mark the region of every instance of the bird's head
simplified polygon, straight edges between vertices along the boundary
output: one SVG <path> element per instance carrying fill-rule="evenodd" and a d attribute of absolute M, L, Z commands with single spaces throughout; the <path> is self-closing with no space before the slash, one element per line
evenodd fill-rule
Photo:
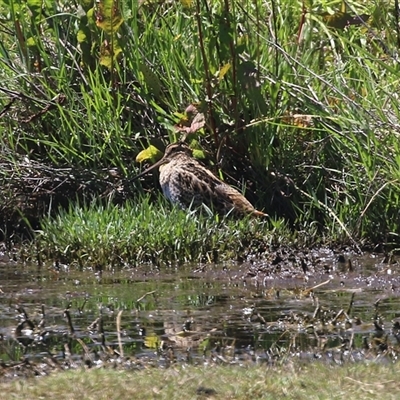
<path fill-rule="evenodd" d="M 167 164 L 178 157 L 185 156 L 192 157 L 192 150 L 185 143 L 181 142 L 177 142 L 171 144 L 166 147 L 165 152 L 162 158 L 154 164 L 133 178 L 134 181 L 152 170 L 161 166 Z"/>

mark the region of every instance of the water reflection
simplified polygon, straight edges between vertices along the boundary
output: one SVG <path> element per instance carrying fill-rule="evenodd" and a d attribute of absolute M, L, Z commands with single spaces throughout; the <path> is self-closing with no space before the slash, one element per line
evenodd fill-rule
<path fill-rule="evenodd" d="M 169 358 L 174 361 L 202 362 L 212 356 L 224 361 L 252 362 L 286 354 L 304 354 L 308 357 L 335 352 L 339 349 L 351 352 L 353 357 L 374 347 L 384 350 L 398 343 L 393 319 L 399 318 L 399 275 L 395 264 L 382 263 L 382 259 L 372 255 L 355 256 L 349 254 L 342 260 L 335 253 L 323 250 L 301 258 L 282 258 L 279 262 L 254 260 L 249 264 L 206 265 L 156 269 L 149 266 L 99 274 L 91 270 L 81 271 L 65 268 L 26 266 L 4 260 L 0 264 L 0 325 L 1 345 L 0 358 L 5 362 L 50 357 L 60 360 L 99 360 L 99 352 L 107 352 L 164 364 Z M 117 313 L 122 310 L 119 336 L 117 330 Z"/>

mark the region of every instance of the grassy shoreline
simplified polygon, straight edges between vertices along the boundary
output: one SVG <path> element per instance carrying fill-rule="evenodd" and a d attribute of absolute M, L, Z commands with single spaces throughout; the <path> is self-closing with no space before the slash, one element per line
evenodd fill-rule
<path fill-rule="evenodd" d="M 331 366 L 316 362 L 312 364 L 293 364 L 277 367 L 259 366 L 249 367 L 227 366 L 195 367 L 191 366 L 162 369 L 147 369 L 129 372 L 106 369 L 54 373 L 50 376 L 21 381 L 5 382 L 0 384 L 1 392 L 15 399 L 37 398 L 82 399 L 120 399 L 125 398 L 146 399 L 150 398 L 165 399 L 200 398 L 223 399 L 274 399 L 283 398 L 300 399 L 354 399 L 367 398 L 396 399 L 400 393 L 400 384 L 397 378 L 400 371 L 400 364 L 384 365 L 375 362 L 340 366 Z"/>
<path fill-rule="evenodd" d="M 213 172 L 235 186 L 245 189 L 250 201 L 278 220 L 284 218 L 296 227 L 297 235 L 317 236 L 324 242 L 347 240 L 396 248 L 400 243 L 400 148 L 399 139 L 400 101 L 393 89 L 397 87 L 400 76 L 397 58 L 399 34 L 396 24 L 398 16 L 389 2 L 374 3 L 354 1 L 305 5 L 295 1 L 213 2 L 203 0 L 160 3 L 126 0 L 116 7 L 113 1 L 84 2 L 78 7 L 67 1 L 42 2 L 15 0 L 11 5 L 0 3 L 0 10 L 7 32 L 1 33 L 0 60 L 1 151 L 0 156 L 0 229 L 4 240 L 16 240 L 16 235 L 40 229 L 46 233 L 46 245 L 56 247 L 54 254 L 68 253 L 64 242 L 69 225 L 62 227 L 59 209 L 65 224 L 75 224 L 65 212 L 70 206 L 79 215 L 79 205 L 90 203 L 93 198 L 116 204 L 139 203 L 144 192 L 157 193 L 155 180 L 149 177 L 134 186 L 130 180 L 140 168 L 134 157 L 152 144 L 160 150 L 186 133 L 187 141 Z M 186 110 L 193 103 L 203 118 L 201 124 L 194 124 Z M 150 224 L 152 220 L 169 225 L 156 214 L 164 208 L 155 203 L 154 215 L 142 224 Z M 178 243 L 169 253 L 195 260 L 200 257 L 196 248 L 189 256 L 176 250 Z M 56 231 L 43 216 L 55 217 L 54 226 L 60 230 L 60 238 L 47 239 Z M 103 248 L 87 246 L 86 258 Z M 208 259 L 213 243 L 204 247 L 203 256 Z M 171 225 L 181 219 L 172 211 Z M 162 252 L 163 248 L 155 247 L 144 252 Z M 286 230 L 289 243 L 292 233 Z"/>
<path fill-rule="evenodd" d="M 226 260 L 245 260 L 249 255 L 256 254 L 263 255 L 270 246 L 289 240 L 290 235 L 284 221 L 273 221 L 266 219 L 255 219 L 250 217 L 239 220 L 210 215 L 206 212 L 190 211 L 183 211 L 170 205 L 162 198 L 156 204 L 145 200 L 137 203 L 127 202 L 122 206 L 93 204 L 86 207 L 72 206 L 69 210 L 60 212 L 57 218 L 49 218 L 43 221 L 42 231 L 38 232 L 35 244 L 41 247 L 32 252 L 32 257 L 36 257 L 37 251 L 42 257 L 46 255 L 48 259 L 57 259 L 69 263 L 74 262 L 80 265 L 119 266 L 126 264 L 135 265 L 142 263 L 151 263 L 156 265 L 172 263 L 201 262 L 218 262 Z"/>

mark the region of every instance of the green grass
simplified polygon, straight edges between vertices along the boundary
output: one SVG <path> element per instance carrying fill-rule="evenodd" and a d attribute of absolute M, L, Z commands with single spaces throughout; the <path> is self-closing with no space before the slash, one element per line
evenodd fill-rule
<path fill-rule="evenodd" d="M 346 238 L 353 242 L 396 247 L 400 244 L 400 152 L 398 134 L 400 102 L 396 90 L 400 77 L 397 59 L 399 33 L 396 27 L 396 12 L 391 1 L 308 3 L 304 20 L 302 2 L 281 0 L 224 1 L 195 0 L 191 2 L 143 2 L 124 0 L 110 23 L 112 0 L 105 0 L 100 10 L 87 1 L 79 12 L 71 1 L 43 2 L 14 0 L 0 3 L 3 25 L 0 50 L 1 168 L 0 223 L 11 236 L 21 215 L 31 221 L 66 206 L 72 193 L 79 203 L 105 195 L 119 203 L 140 197 L 141 189 L 126 184 L 121 192 L 121 182 L 135 174 L 138 168 L 134 160 L 138 152 L 151 143 L 161 148 L 180 137 L 174 128 L 188 104 L 197 103 L 206 120 L 206 128 L 192 134 L 187 138 L 205 150 L 213 170 L 232 184 L 245 183 L 253 202 L 270 214 L 289 219 L 299 231 L 316 232 L 327 241 Z M 358 23 L 355 15 L 369 14 L 365 24 Z M 198 259 L 196 252 L 183 258 Z M 165 251 L 157 246 L 152 253 Z M 152 215 L 152 220 L 159 221 L 160 216 Z M 206 247 L 203 258 L 211 251 Z"/>
<path fill-rule="evenodd" d="M 198 367 L 172 367 L 168 369 L 147 369 L 131 372 L 110 370 L 73 371 L 54 374 L 50 376 L 30 380 L 1 383 L 0 388 L 6 397 L 18 399 L 34 398 L 83 399 L 120 399 L 124 398 L 147 399 L 195 399 L 199 398 L 222 399 L 278 399 L 282 398 L 295 399 L 357 399 L 364 398 L 397 399 L 400 393 L 400 385 L 398 379 L 400 365 L 358 364 L 339 366 L 330 366 L 320 363 L 309 365 L 289 365 L 278 367 L 268 367 L 264 365 L 253 367 L 232 367 L 228 366 Z"/>
<path fill-rule="evenodd" d="M 36 242 L 40 247 L 40 253 L 47 254 L 49 258 L 76 262 L 80 265 L 106 265 L 111 267 L 125 264 L 134 265 L 145 262 L 160 264 L 208 261 L 215 262 L 230 259 L 243 259 L 252 254 L 264 254 L 271 245 L 288 240 L 289 234 L 284 221 L 270 221 L 266 219 L 246 218 L 238 221 L 228 217 L 224 218 L 210 215 L 205 211 L 201 214 L 191 211 L 186 212 L 170 206 L 162 199 L 155 203 L 151 203 L 147 200 L 136 202 L 126 202 L 124 206 L 104 205 L 93 203 L 84 207 L 72 206 L 67 210 L 60 210 L 57 217 L 43 219 L 42 231 L 38 233 Z M 305 238 L 298 240 L 304 244 Z M 293 244 L 297 240 L 293 238 Z"/>

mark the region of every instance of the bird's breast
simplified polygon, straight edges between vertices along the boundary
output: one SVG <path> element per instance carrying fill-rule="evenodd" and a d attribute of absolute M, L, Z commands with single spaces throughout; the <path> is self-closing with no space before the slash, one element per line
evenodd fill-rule
<path fill-rule="evenodd" d="M 167 199 L 173 203 L 180 203 L 180 193 L 181 189 L 177 183 L 175 179 L 173 179 L 174 170 L 172 165 L 168 164 L 161 167 L 160 170 L 159 181 L 164 195 Z"/>

